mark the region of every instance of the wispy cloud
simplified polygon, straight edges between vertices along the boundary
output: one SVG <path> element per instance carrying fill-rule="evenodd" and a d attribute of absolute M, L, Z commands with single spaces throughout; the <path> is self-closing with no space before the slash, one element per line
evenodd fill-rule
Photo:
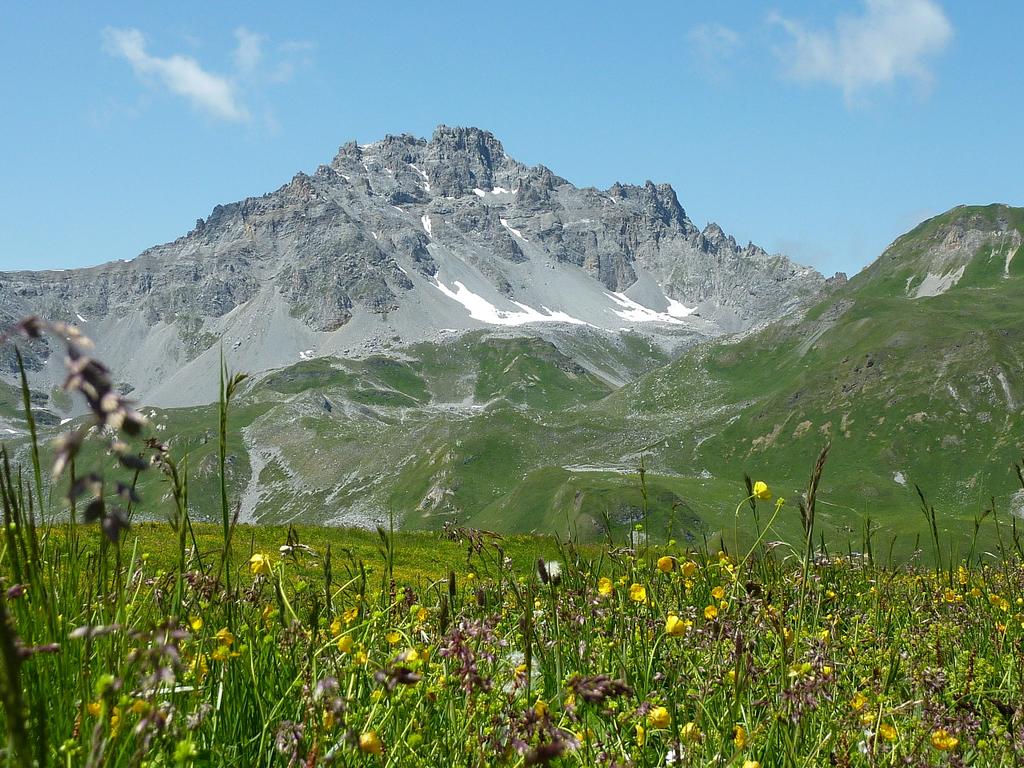
<path fill-rule="evenodd" d="M 953 26 L 935 0 L 865 0 L 861 15 L 844 15 L 837 18 L 833 30 L 810 29 L 801 22 L 773 13 L 769 20 L 783 27 L 789 38 L 788 44 L 779 50 L 787 76 L 800 81 L 829 83 L 842 89 L 847 104 L 852 104 L 863 91 L 874 86 L 891 84 L 900 79 L 909 79 L 928 85 L 933 78 L 927 62 L 944 49 L 953 36 Z"/>
<path fill-rule="evenodd" d="M 739 34 L 732 29 L 719 23 L 704 23 L 690 29 L 686 37 L 689 50 L 695 65 L 702 73 L 715 79 L 721 78 L 740 47 L 741 41 Z"/>
<path fill-rule="evenodd" d="M 234 83 L 227 78 L 207 71 L 192 57 L 179 54 L 163 57 L 154 56 L 148 53 L 145 37 L 139 30 L 132 28 L 123 29 L 107 28 L 103 33 L 105 49 L 112 55 L 127 60 L 138 77 L 145 80 L 154 79 L 172 92 L 187 99 L 193 106 L 219 119 L 230 121 L 244 121 L 249 119 L 249 113 L 240 101 Z"/>
<path fill-rule="evenodd" d="M 247 30 L 244 26 L 234 30 L 237 43 L 233 56 L 234 63 L 238 72 L 243 75 L 251 75 L 259 65 L 263 57 L 263 45 L 267 36 Z"/>

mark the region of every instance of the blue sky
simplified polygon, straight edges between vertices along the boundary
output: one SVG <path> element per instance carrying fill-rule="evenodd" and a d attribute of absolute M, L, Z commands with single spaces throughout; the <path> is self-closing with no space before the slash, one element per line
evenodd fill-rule
<path fill-rule="evenodd" d="M 1024 172 L 1020 138 L 1024 115 L 1024 71 L 1018 51 L 1024 2 L 997 0 L 981 4 L 935 0 L 833 0 L 761 2 L 589 2 L 334 3 L 318 5 L 242 3 L 6 3 L 0 11 L 0 148 L 0 268 L 63 268 L 131 258 L 147 247 L 182 235 L 217 204 L 273 190 L 299 170 L 311 172 L 351 138 L 367 143 L 391 132 L 429 136 L 436 124 L 475 125 L 493 131 L 517 160 L 544 164 L 580 186 L 656 180 L 673 184 L 685 209 L 699 225 L 716 220 L 727 232 L 830 272 L 855 272 L 917 221 L 961 203 L 1024 203 Z"/>

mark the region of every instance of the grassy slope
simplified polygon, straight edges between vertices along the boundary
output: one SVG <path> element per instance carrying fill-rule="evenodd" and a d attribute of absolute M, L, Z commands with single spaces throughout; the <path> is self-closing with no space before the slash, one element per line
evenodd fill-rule
<path fill-rule="evenodd" d="M 681 433 L 691 438 L 673 442 L 658 455 L 664 467 L 714 470 L 723 463 L 753 468 L 790 494 L 801 487 L 820 447 L 830 439 L 834 448 L 825 478 L 825 500 L 834 505 L 824 518 L 836 535 L 856 533 L 867 516 L 882 521 L 889 532 L 906 534 L 920 530 L 914 484 L 920 484 L 944 513 L 951 529 L 972 520 L 995 496 L 1003 511 L 1019 485 L 1011 464 L 1021 459 L 1024 431 L 1017 415 L 1024 398 L 1024 314 L 1020 313 L 1024 259 L 1011 263 L 1010 275 L 1004 275 L 1004 256 L 985 246 L 968 265 L 960 284 L 943 295 L 911 300 L 904 294 L 908 280 L 927 267 L 921 242 L 931 243 L 954 222 L 975 215 L 975 208 L 946 213 L 902 239 L 874 266 L 794 325 L 777 325 L 737 343 L 699 349 L 609 398 L 603 406 L 631 412 L 659 413 L 691 398 L 710 416 L 681 426 Z M 694 369 L 710 378 L 706 393 L 693 394 L 691 384 Z"/>

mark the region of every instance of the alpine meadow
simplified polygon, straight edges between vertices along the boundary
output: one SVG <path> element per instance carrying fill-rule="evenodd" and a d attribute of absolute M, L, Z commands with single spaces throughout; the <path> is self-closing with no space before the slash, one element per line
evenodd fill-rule
<path fill-rule="evenodd" d="M 432 7 L 218 7 L 17 9 L 0 37 L 14 64 L 41 34 L 53 66 L 9 85 L 10 183 L 0 196 L 0 675 L 0 765 L 20 768 L 261 766 L 767 768 L 1024 765 L 1024 212 L 1018 144 L 1020 85 L 988 56 L 1024 16 L 1008 3 L 971 14 L 936 0 L 852 0 L 827 8 L 794 0 L 742 9 L 645 1 L 630 9 L 577 3 L 473 11 L 457 1 Z M 190 214 L 339 138 L 359 133 L 272 191 Z M 185 234 L 132 257 L 124 244 L 158 231 L 155 215 Z M 763 248 L 705 218 L 705 196 L 740 232 L 763 230 Z M 509 134 L 447 123 L 472 114 Z M 380 123 L 417 126 L 426 136 L 378 130 Z M 75 88 L 53 80 L 80 59 Z M 642 178 L 663 168 L 681 190 Z M 1006 203 L 958 204 L 974 194 Z"/>

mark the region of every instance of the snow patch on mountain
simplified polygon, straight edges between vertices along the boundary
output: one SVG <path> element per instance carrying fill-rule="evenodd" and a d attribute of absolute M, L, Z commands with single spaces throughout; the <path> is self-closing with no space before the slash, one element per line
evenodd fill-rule
<path fill-rule="evenodd" d="M 532 323 L 566 323 L 576 325 L 590 325 L 585 322 L 563 312 L 551 310 L 543 306 L 543 313 L 523 303 L 511 301 L 520 311 L 500 309 L 483 297 L 469 290 L 462 282 L 457 280 L 453 283 L 454 289 L 448 287 L 437 278 L 433 284 L 446 296 L 463 305 L 473 319 L 493 325 L 516 326 Z"/>
<path fill-rule="evenodd" d="M 612 313 L 625 320 L 636 323 L 659 322 L 673 324 L 683 324 L 682 318 L 694 311 L 677 302 L 670 302 L 669 311 L 665 312 L 659 312 L 642 305 L 631 299 L 623 293 L 606 293 L 621 309 L 612 309 Z"/>
<path fill-rule="evenodd" d="M 501 225 L 507 230 L 514 235 L 525 242 L 529 242 L 529 240 L 523 235 L 521 231 L 509 225 L 508 220 L 504 218 L 499 219 Z"/>

